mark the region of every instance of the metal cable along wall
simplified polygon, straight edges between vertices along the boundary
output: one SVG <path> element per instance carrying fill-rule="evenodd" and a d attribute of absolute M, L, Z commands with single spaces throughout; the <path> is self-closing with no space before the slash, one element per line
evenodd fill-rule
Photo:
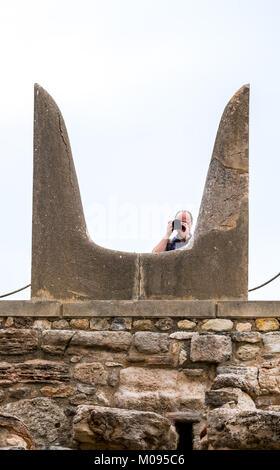
<path fill-rule="evenodd" d="M 248 292 L 251 292 L 258 289 L 263 287 L 271 282 L 280 276 L 280 272 L 272 278 L 266 282 L 254 288 L 248 290 Z M 3 295 L 0 296 L 0 298 L 3 298 L 11 295 L 21 291 L 29 287 L 31 287 L 31 284 L 29 284 L 21 288 Z"/>

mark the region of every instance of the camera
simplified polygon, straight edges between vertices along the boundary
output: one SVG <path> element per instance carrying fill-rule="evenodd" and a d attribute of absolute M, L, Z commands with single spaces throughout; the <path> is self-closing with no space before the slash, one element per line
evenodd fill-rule
<path fill-rule="evenodd" d="M 185 229 L 187 228 L 183 226 L 181 220 L 179 219 L 175 219 L 174 221 L 173 219 L 172 226 L 172 230 L 176 230 L 181 229 L 183 231 L 187 230 Z"/>

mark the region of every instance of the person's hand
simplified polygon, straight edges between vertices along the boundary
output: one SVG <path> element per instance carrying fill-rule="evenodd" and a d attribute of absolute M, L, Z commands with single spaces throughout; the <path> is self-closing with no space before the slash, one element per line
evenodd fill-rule
<path fill-rule="evenodd" d="M 172 226 L 172 222 L 173 222 L 171 219 L 169 222 L 168 220 L 167 230 L 166 228 L 166 233 L 165 237 L 168 238 L 169 238 L 173 231 Z"/>

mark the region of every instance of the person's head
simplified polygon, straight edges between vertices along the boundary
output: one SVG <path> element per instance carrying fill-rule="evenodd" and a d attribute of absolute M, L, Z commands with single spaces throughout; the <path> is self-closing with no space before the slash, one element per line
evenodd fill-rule
<path fill-rule="evenodd" d="M 177 229 L 178 237 L 181 239 L 185 239 L 189 237 L 193 221 L 193 219 L 192 215 L 189 211 L 185 210 L 179 210 L 175 215 L 175 219 L 180 219 L 182 224 L 185 228 L 185 232 L 181 229 Z"/>

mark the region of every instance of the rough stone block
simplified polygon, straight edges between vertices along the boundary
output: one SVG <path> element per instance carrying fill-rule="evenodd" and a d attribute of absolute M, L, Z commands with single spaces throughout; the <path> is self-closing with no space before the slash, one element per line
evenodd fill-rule
<path fill-rule="evenodd" d="M 145 332 L 135 332 L 134 339 L 133 343 L 135 347 L 139 352 L 144 353 L 152 354 L 154 353 L 167 352 L 169 344 L 168 339 L 168 334 L 163 333 Z"/>
<path fill-rule="evenodd" d="M 27 362 L 13 364 L 14 372 L 11 373 L 11 378 L 15 377 L 15 381 L 23 383 L 57 383 L 62 382 L 69 381 L 69 368 L 66 364 L 58 362 L 54 362 L 45 360 L 35 359 L 36 360 L 25 361 Z"/>
<path fill-rule="evenodd" d="M 88 384 L 93 385 L 107 385 L 108 373 L 100 363 L 80 363 L 75 366 L 73 371 L 73 375 L 75 379 Z"/>
<path fill-rule="evenodd" d="M 131 330 L 132 320 L 131 318 L 124 317 L 126 318 L 116 317 L 118 318 L 114 318 L 111 324 L 111 329 L 114 330 Z"/>
<path fill-rule="evenodd" d="M 49 330 L 42 333 L 42 338 L 41 349 L 46 352 L 52 354 L 58 354 L 65 353 L 68 346 L 71 340 L 75 333 L 70 330 Z"/>
<path fill-rule="evenodd" d="M 99 331 L 100 330 L 105 330 L 110 328 L 110 324 L 109 319 L 105 318 L 91 318 L 90 321 L 90 329 L 93 330 Z"/>
<path fill-rule="evenodd" d="M 167 331 L 173 328 L 174 324 L 173 320 L 170 318 L 162 318 L 157 321 L 156 324 L 155 324 L 158 329 L 162 331 Z"/>
<path fill-rule="evenodd" d="M 62 445 L 64 444 L 69 445 L 71 437 L 70 432 L 70 424 L 61 406 L 55 403 L 55 401 L 48 398 L 36 398 L 32 399 L 26 399 L 11 403 L 10 403 L 0 408 L 3 413 L 8 413 L 20 419 L 28 429 L 34 440 L 36 448 L 40 449 L 45 448 L 49 443 L 53 444 L 57 441 Z"/>
<path fill-rule="evenodd" d="M 241 411 L 221 409 L 215 409 L 209 413 L 207 425 L 207 431 L 208 449 L 215 449 L 250 450 L 280 450 L 280 412 L 254 410 L 256 411 Z"/>
<path fill-rule="evenodd" d="M 228 365 L 224 365 L 222 366 L 218 366 L 217 369 L 217 375 L 222 374 L 232 374 L 243 377 L 255 387 L 258 383 L 257 379 L 258 377 L 258 367 L 254 366 L 240 366 Z"/>
<path fill-rule="evenodd" d="M 234 402 L 236 405 L 238 402 L 238 397 L 237 393 L 229 391 L 221 390 L 209 390 L 211 391 L 206 391 L 205 396 L 205 403 L 207 406 L 216 407 L 214 408 L 219 407 L 229 402 Z"/>
<path fill-rule="evenodd" d="M 249 344 L 244 344 L 238 348 L 235 354 L 236 354 L 236 356 L 239 360 L 246 361 L 251 360 L 256 358 L 260 352 L 260 347 L 255 345 Z"/>
<path fill-rule="evenodd" d="M 188 320 L 186 319 L 187 320 L 182 320 L 177 323 L 178 328 L 186 330 L 188 330 L 192 329 L 196 327 L 196 323 L 193 321 Z"/>
<path fill-rule="evenodd" d="M 260 318 L 256 320 L 256 326 L 259 331 L 267 332 L 268 331 L 279 330 L 279 321 L 275 318 Z"/>
<path fill-rule="evenodd" d="M 216 390 L 224 388 L 239 388 L 253 398 L 255 398 L 258 392 L 258 389 L 256 388 L 242 376 L 240 378 L 238 375 L 232 374 L 221 374 L 216 377 L 211 387 L 212 390 Z"/>
<path fill-rule="evenodd" d="M 160 412 L 167 411 L 177 411 L 188 408 L 199 409 L 203 406 L 205 390 L 209 387 L 207 378 L 200 377 L 188 377 L 181 371 L 152 368 L 136 367 L 128 367 L 120 371 L 120 384 L 118 389 L 114 396 L 114 405 L 121 408 L 156 411 Z"/>
<path fill-rule="evenodd" d="M 47 330 L 51 329 L 51 322 L 47 320 L 42 320 L 38 319 L 40 320 L 35 320 L 33 324 L 33 328 L 35 329 L 42 330 Z"/>
<path fill-rule="evenodd" d="M 280 351 L 280 332 L 274 332 L 270 333 L 267 333 L 263 335 L 264 350 L 267 353 L 279 353 Z"/>
<path fill-rule="evenodd" d="M 30 353 L 36 350 L 38 346 L 38 332 L 34 330 L 26 329 L 19 329 L 11 328 L 7 329 L 0 329 L 0 355 L 10 355 L 25 354 Z"/>
<path fill-rule="evenodd" d="M 201 329 L 205 331 L 213 331 L 217 332 L 228 331 L 232 330 L 233 326 L 233 322 L 231 320 L 223 319 L 210 319 L 212 320 L 208 320 L 202 325 Z"/>
<path fill-rule="evenodd" d="M 189 340 L 194 336 L 192 335 L 197 335 L 197 333 L 191 332 L 178 331 L 169 335 L 169 336 L 171 339 L 182 340 Z"/>
<path fill-rule="evenodd" d="M 11 448 L 19 448 L 23 450 L 34 450 L 35 448 L 34 442 L 32 437 L 28 429 L 21 420 L 17 418 L 6 413 L 0 413 L 0 449 L 3 450 L 6 448 L 7 450 L 11 450 Z"/>
<path fill-rule="evenodd" d="M 231 337 L 233 341 L 240 342 L 252 343 L 256 343 L 261 342 L 262 338 L 262 336 L 260 333 L 256 332 L 234 332 L 236 333 L 232 333 Z"/>
<path fill-rule="evenodd" d="M 59 320 L 56 320 L 52 322 L 52 329 L 61 329 L 63 330 L 71 328 L 67 320 L 63 319 Z"/>
<path fill-rule="evenodd" d="M 69 385 L 64 385 L 64 384 L 56 387 L 46 386 L 41 388 L 40 390 L 41 394 L 47 397 L 56 398 L 61 398 L 71 396 L 75 392 L 74 388 Z"/>
<path fill-rule="evenodd" d="M 73 420 L 73 437 L 79 444 L 79 449 L 116 450 L 174 450 L 177 448 L 178 436 L 175 428 L 169 420 L 153 412 L 147 412 L 95 406 L 84 406 L 77 407 L 77 413 Z"/>
<path fill-rule="evenodd" d="M 241 322 L 236 324 L 236 330 L 242 332 L 247 332 L 251 331 L 252 327 L 251 323 L 247 322 Z"/>
<path fill-rule="evenodd" d="M 232 350 L 232 346 L 230 337 L 219 335 L 195 335 L 192 337 L 191 344 L 190 359 L 194 362 L 208 362 L 217 363 L 225 361 L 231 358 Z"/>
<path fill-rule="evenodd" d="M 87 319 L 73 319 L 71 320 L 70 321 L 70 325 L 72 329 L 78 329 L 85 330 L 89 328 L 89 320 Z"/>
<path fill-rule="evenodd" d="M 280 393 L 280 367 L 278 366 L 276 367 L 268 367 L 270 368 L 260 367 L 259 370 L 259 384 L 261 392 L 262 395 L 269 394 L 274 394 L 279 395 Z"/>
<path fill-rule="evenodd" d="M 115 332 L 111 331 L 77 331 L 71 341 L 68 352 L 70 353 L 74 352 L 79 348 L 87 348 L 106 349 L 114 351 L 127 351 L 130 346 L 132 341 L 132 337 L 131 333 L 122 331 Z"/>

